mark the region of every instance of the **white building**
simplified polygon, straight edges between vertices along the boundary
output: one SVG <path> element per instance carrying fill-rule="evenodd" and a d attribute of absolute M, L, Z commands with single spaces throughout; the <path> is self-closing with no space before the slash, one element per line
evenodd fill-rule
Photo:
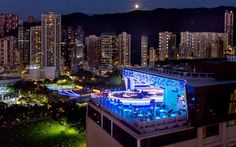
<path fill-rule="evenodd" d="M 42 36 L 41 34 L 42 47 L 41 45 L 42 59 L 42 68 L 47 69 L 47 68 L 51 70 L 50 71 L 55 68 L 55 72 L 50 73 L 56 77 L 58 77 L 60 74 L 61 62 L 61 16 L 62 15 L 51 12 L 44 14 L 41 15 Z M 49 74 L 44 74 L 47 75 Z"/>
<path fill-rule="evenodd" d="M 52 80 L 58 77 L 59 77 L 60 73 L 61 63 L 61 16 L 62 15 L 51 12 L 49 12 L 49 13 L 41 15 L 41 26 L 32 27 L 30 31 L 30 41 L 31 39 L 30 46 L 30 66 L 28 67 L 29 71 L 29 73 L 25 75 L 24 79 L 33 80 L 39 80 L 48 79 Z"/>

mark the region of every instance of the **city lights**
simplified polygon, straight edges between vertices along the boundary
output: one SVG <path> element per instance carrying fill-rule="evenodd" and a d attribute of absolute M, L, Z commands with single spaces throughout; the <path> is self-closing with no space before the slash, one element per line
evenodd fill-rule
<path fill-rule="evenodd" d="M 172 0 L 157 1 L 153 0 L 133 0 L 123 1 L 119 0 L 105 1 L 90 0 L 89 2 L 79 1 L 57 1 L 50 0 L 41 2 L 30 0 L 19 2 L 2 3 L 3 10 L 0 14 L 0 133 L 1 146 L 59 146 L 68 147 L 72 146 L 89 147 L 148 147 L 171 146 L 185 147 L 197 146 L 201 147 L 210 146 L 219 146 L 236 147 L 236 64 L 235 15 L 236 7 L 229 6 L 230 2 L 223 0 L 216 2 L 197 3 L 190 0 L 186 3 Z M 82 10 L 82 12 L 72 12 L 75 10 Z M 39 9 L 34 9 L 36 5 Z"/>

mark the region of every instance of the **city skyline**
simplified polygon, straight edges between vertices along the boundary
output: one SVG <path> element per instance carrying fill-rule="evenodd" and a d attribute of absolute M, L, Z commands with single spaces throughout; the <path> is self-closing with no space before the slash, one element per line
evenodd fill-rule
<path fill-rule="evenodd" d="M 54 11 L 63 15 L 78 12 L 84 13 L 90 15 L 99 14 L 128 12 L 136 9 L 143 10 L 152 10 L 158 8 L 195 8 L 204 7 L 208 8 L 222 6 L 236 6 L 235 0 L 216 0 L 208 1 L 200 0 L 196 1 L 182 0 L 161 0 L 157 1 L 153 0 L 130 0 L 120 1 L 114 0 L 112 3 L 108 1 L 102 1 L 98 2 L 94 0 L 90 0 L 85 2 L 80 1 L 72 0 L 69 3 L 65 1 L 61 0 L 57 1 L 57 5 L 55 5 L 55 2 L 51 0 L 47 1 L 47 6 L 44 1 L 40 1 L 36 3 L 31 0 L 25 0 L 20 3 L 16 0 L 12 0 L 10 1 L 0 1 L 1 9 L 1 13 L 14 13 L 19 15 L 21 19 L 25 20 L 29 16 L 33 16 L 39 19 L 41 14 L 50 11 Z"/>

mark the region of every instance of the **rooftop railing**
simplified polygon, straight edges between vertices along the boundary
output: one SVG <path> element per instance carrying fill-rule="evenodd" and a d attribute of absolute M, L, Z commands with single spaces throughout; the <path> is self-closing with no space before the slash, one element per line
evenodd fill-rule
<path fill-rule="evenodd" d="M 122 124 L 134 132 L 138 135 L 143 135 L 148 133 L 159 132 L 182 127 L 186 127 L 187 125 L 187 116 L 185 115 L 177 115 L 174 117 L 170 117 L 152 120 L 153 121 L 149 121 L 146 119 L 134 119 L 130 122 L 125 119 L 101 104 L 98 103 L 96 99 L 95 99 L 88 101 L 90 102 L 97 107 L 110 116 L 114 118 Z"/>
<path fill-rule="evenodd" d="M 161 68 L 151 67 L 153 68 L 147 68 L 148 71 L 152 71 L 158 73 L 167 75 L 181 77 L 186 78 L 190 78 L 205 79 L 209 79 L 214 77 L 214 73 L 202 73 L 188 72 L 182 71 L 172 70 Z"/>

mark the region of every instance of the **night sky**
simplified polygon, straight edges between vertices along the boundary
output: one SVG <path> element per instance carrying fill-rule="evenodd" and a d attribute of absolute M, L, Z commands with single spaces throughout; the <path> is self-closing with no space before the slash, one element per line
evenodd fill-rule
<path fill-rule="evenodd" d="M 125 12 L 133 10 L 135 5 L 138 4 L 140 7 L 140 9 L 151 10 L 157 8 L 188 8 L 205 7 L 228 6 L 236 6 L 236 0 L 0 0 L 0 13 L 14 13 L 19 15 L 23 19 L 30 15 L 34 16 L 39 19 L 41 13 L 50 11 L 54 11 L 63 14 L 67 14 L 75 12 L 82 12 L 90 15 L 93 14 L 114 13 L 115 12 Z"/>

